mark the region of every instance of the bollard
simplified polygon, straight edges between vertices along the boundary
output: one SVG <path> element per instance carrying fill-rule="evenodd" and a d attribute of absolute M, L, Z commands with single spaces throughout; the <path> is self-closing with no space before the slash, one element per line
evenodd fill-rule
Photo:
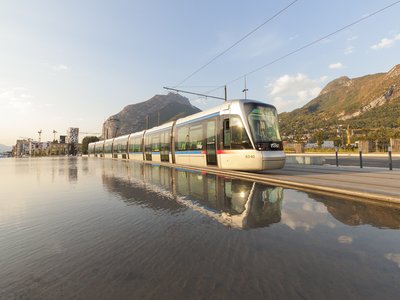
<path fill-rule="evenodd" d="M 335 151 L 336 161 L 336 167 L 340 166 L 339 165 L 338 156 L 338 147 L 335 147 Z"/>
<path fill-rule="evenodd" d="M 392 147 L 390 146 L 388 147 L 389 159 L 389 170 L 392 170 L 393 167 L 392 162 Z"/>
<path fill-rule="evenodd" d="M 359 153 L 360 167 L 361 168 L 363 168 L 362 155 L 362 151 L 360 148 Z"/>

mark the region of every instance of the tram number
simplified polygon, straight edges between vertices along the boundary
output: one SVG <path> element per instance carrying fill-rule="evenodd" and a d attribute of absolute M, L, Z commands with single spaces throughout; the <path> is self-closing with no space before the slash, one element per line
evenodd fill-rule
<path fill-rule="evenodd" d="M 245 155 L 245 158 L 255 158 L 255 155 Z"/>

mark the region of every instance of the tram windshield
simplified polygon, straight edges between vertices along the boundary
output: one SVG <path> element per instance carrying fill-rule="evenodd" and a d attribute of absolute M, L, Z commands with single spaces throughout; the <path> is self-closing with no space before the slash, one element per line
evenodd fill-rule
<path fill-rule="evenodd" d="M 250 127 L 253 138 L 255 143 L 261 143 L 275 141 L 273 142 L 281 141 L 278 124 L 277 112 L 275 108 L 269 106 L 256 103 L 246 103 L 244 105 L 246 114 Z"/>

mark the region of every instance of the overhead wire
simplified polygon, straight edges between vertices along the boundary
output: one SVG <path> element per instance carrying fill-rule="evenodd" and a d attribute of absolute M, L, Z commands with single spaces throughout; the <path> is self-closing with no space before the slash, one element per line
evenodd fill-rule
<path fill-rule="evenodd" d="M 294 4 L 300 0 L 294 0 L 289 4 L 270 17 L 261 24 L 254 29 L 249 32 L 237 41 L 217 55 L 206 63 L 194 71 L 180 82 L 176 85 L 173 87 L 176 88 L 180 86 L 189 79 L 209 65 L 217 59 L 226 53 L 230 50 L 248 37 L 262 27 L 268 23 L 281 14 Z"/>
<path fill-rule="evenodd" d="M 238 77 L 224 84 L 217 88 L 208 91 L 203 94 L 209 94 L 214 92 L 220 89 L 225 86 L 233 83 L 248 76 L 261 70 L 273 64 L 286 58 L 307 48 L 321 41 L 353 26 L 365 20 L 386 10 L 400 3 L 400 0 L 392 3 L 359 19 L 340 28 L 315 40 L 304 45 L 292 51 L 273 60 L 257 68 Z"/>

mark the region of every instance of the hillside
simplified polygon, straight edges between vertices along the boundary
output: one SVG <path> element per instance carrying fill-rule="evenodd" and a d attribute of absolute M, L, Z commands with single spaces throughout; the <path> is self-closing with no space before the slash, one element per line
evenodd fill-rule
<path fill-rule="evenodd" d="M 328 130 L 340 125 L 354 129 L 375 129 L 381 127 L 397 128 L 400 127 L 400 65 L 396 65 L 388 73 L 380 73 L 351 79 L 347 77 L 341 77 L 332 81 L 325 86 L 317 97 L 302 107 L 291 112 L 280 114 L 280 120 L 281 130 L 284 136 L 312 133 L 317 130 Z"/>
<path fill-rule="evenodd" d="M 188 99 L 178 94 L 170 93 L 166 95 L 157 95 L 146 101 L 139 103 L 126 106 L 118 113 L 109 117 L 103 124 L 103 137 L 108 138 L 127 134 L 139 131 L 144 130 L 146 126 L 146 116 L 148 116 L 149 129 L 150 128 L 158 125 L 158 115 L 160 120 L 160 124 L 182 117 L 196 113 L 201 110 L 191 105 Z"/>
<path fill-rule="evenodd" d="M 7 152 L 12 150 L 12 147 L 11 146 L 7 146 L 2 144 L 0 144 L 0 153 L 2 153 Z"/>

